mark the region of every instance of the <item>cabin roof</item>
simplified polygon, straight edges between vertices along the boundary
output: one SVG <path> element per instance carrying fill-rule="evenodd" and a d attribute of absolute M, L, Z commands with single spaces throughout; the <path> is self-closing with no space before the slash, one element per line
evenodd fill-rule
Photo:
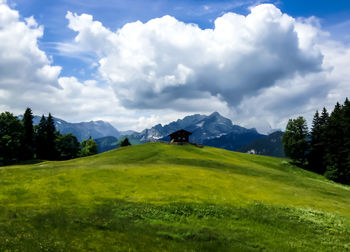
<path fill-rule="evenodd" d="M 183 129 L 176 131 L 168 135 L 168 136 L 173 137 L 179 134 L 191 135 L 192 133 Z"/>

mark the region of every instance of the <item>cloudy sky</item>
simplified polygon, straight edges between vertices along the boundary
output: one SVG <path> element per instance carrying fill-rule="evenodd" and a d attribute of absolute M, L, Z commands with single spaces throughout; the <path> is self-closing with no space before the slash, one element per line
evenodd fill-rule
<path fill-rule="evenodd" d="M 205 0 L 179 1 L 161 0 L 152 1 L 136 0 L 59 0 L 55 1 L 39 0 L 0 0 L 0 112 L 7 111 L 20 115 L 28 106 L 38 115 L 50 112 L 55 116 L 71 122 L 98 120 L 110 121 L 118 130 L 140 130 L 158 123 L 166 123 L 194 113 L 208 114 L 217 111 L 243 126 L 254 127 L 263 132 L 269 127 L 284 129 L 288 118 L 304 115 L 310 122 L 315 110 L 325 107 L 331 110 L 337 101 L 342 102 L 350 93 L 350 2 L 339 0 L 327 1 L 275 0 L 267 1 L 248 0 L 214 1 Z"/>

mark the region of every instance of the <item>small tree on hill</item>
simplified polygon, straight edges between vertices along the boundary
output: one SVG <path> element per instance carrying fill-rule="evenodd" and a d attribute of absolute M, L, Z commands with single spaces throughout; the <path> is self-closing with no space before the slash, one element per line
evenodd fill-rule
<path fill-rule="evenodd" d="M 98 153 L 98 147 L 95 141 L 90 136 L 88 140 L 85 140 L 81 142 L 80 147 L 80 151 L 79 156 L 81 156 L 81 157 L 93 155 Z"/>
<path fill-rule="evenodd" d="M 125 138 L 120 144 L 120 147 L 130 146 L 131 145 L 128 139 L 129 138 Z"/>

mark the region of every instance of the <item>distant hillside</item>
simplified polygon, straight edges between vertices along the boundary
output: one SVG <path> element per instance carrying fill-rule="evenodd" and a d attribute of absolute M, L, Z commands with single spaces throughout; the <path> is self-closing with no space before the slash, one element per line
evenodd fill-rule
<path fill-rule="evenodd" d="M 94 139 L 98 147 L 98 153 L 100 153 L 108 151 L 116 148 L 119 146 L 119 142 L 118 139 L 112 136 L 101 137 L 103 138 Z"/>
<path fill-rule="evenodd" d="M 142 142 L 138 141 L 140 140 L 136 138 L 132 135 L 121 135 L 118 139 L 119 143 L 123 141 L 126 138 L 128 138 L 129 142 L 131 145 L 135 145 L 142 144 Z"/>
<path fill-rule="evenodd" d="M 235 151 L 239 149 L 243 146 L 255 140 L 264 138 L 267 136 L 258 133 L 255 129 L 249 129 L 251 130 L 246 130 L 242 132 L 232 132 L 221 136 L 216 138 L 204 140 L 203 143 L 205 145 L 229 150 L 233 150 Z"/>
<path fill-rule="evenodd" d="M 257 139 L 241 147 L 238 151 L 248 153 L 271 156 L 280 157 L 285 157 L 283 150 L 282 140 L 283 132 L 279 131 L 278 131 L 271 134 L 266 137 L 259 139 Z"/>
<path fill-rule="evenodd" d="M 58 118 L 53 117 L 55 124 L 56 129 L 62 134 L 66 134 L 71 133 L 76 136 L 79 142 L 83 140 L 87 139 L 91 136 L 94 140 L 95 139 L 107 136 L 112 136 L 117 138 L 120 136 L 120 132 L 116 129 L 110 124 L 101 120 L 97 121 L 84 122 L 76 123 L 71 123 Z M 38 125 L 40 121 L 41 117 L 35 115 L 33 121 L 34 125 Z"/>
<path fill-rule="evenodd" d="M 98 147 L 98 153 L 102 153 L 116 148 L 119 147 L 121 142 L 127 137 L 132 146 L 133 145 L 141 144 L 141 143 L 137 138 L 136 140 L 133 136 L 127 135 L 123 135 L 118 138 L 118 139 L 112 136 L 108 136 L 96 139 L 94 139 Z"/>

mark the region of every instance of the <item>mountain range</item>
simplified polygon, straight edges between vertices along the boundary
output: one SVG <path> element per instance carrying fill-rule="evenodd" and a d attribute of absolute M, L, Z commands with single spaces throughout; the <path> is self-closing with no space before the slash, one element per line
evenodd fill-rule
<path fill-rule="evenodd" d="M 238 125 L 233 125 L 231 120 L 222 116 L 218 112 L 214 112 L 208 116 L 204 115 L 197 114 L 189 116 L 183 118 L 163 126 L 160 124 L 156 125 L 152 128 L 143 130 L 141 133 L 137 133 L 133 134 L 134 137 L 139 139 L 142 142 L 158 141 L 159 140 L 168 141 L 169 139 L 168 135 L 177 130 L 184 129 L 192 133 L 190 136 L 190 141 L 202 144 L 207 140 L 219 138 L 230 133 L 239 135 L 244 133 L 251 132 L 255 133 L 259 135 L 255 129 L 247 129 Z"/>
<path fill-rule="evenodd" d="M 56 129 L 63 134 L 71 133 L 77 137 L 80 142 L 91 137 L 95 140 L 98 145 L 99 152 L 107 151 L 118 147 L 121 138 L 128 137 L 134 144 L 158 141 L 169 141 L 169 134 L 181 129 L 184 129 L 192 133 L 190 137 L 190 142 L 235 151 L 245 152 L 263 155 L 268 155 L 281 157 L 284 156 L 281 140 L 283 133 L 279 131 L 279 133 L 275 132 L 269 135 L 260 134 L 255 128 L 248 129 L 238 125 L 234 125 L 230 119 L 224 117 L 217 112 L 207 115 L 203 115 L 197 114 L 191 115 L 165 125 L 158 124 L 141 132 L 127 131 L 118 131 L 109 123 L 101 120 L 95 121 L 75 123 L 71 123 L 55 117 L 53 117 Z M 33 122 L 35 126 L 40 123 L 41 116 L 34 116 Z"/>
<path fill-rule="evenodd" d="M 190 142 L 211 146 L 228 150 L 246 152 L 252 153 L 252 150 L 262 155 L 274 155 L 278 152 L 278 156 L 284 156 L 279 153 L 283 153 L 282 144 L 270 148 L 277 148 L 279 151 L 271 151 L 268 146 L 264 149 L 261 149 L 263 145 L 266 146 L 271 145 L 269 136 L 261 134 L 254 129 L 255 128 L 249 129 L 245 128 L 238 125 L 234 125 L 230 119 L 224 117 L 217 112 L 215 112 L 207 116 L 197 114 L 195 115 L 187 116 L 183 118 L 165 125 L 158 124 L 151 128 L 143 130 L 141 133 L 136 133 L 131 136 L 137 139 L 141 142 L 165 141 L 169 141 L 169 134 L 180 129 L 184 129 L 192 133 L 190 136 Z M 247 144 L 251 144 L 247 148 Z M 259 140 L 261 142 L 254 142 Z"/>
<path fill-rule="evenodd" d="M 116 129 L 109 123 L 101 120 L 97 121 L 83 122 L 75 123 L 71 123 L 55 117 L 53 117 L 56 129 L 62 134 L 66 134 L 71 133 L 76 136 L 79 142 L 87 139 L 91 136 L 94 139 L 96 139 L 108 136 L 112 136 L 118 138 L 124 133 L 120 132 Z M 41 116 L 34 116 L 33 121 L 33 125 L 38 125 L 41 119 Z M 21 116 L 18 117 L 21 119 Z"/>

